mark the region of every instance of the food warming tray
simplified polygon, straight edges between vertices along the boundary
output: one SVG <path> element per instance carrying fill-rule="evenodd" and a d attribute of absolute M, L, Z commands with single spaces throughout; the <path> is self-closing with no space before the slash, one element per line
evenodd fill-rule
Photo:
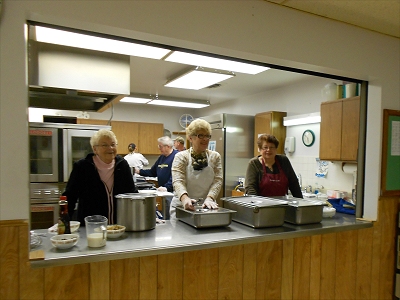
<path fill-rule="evenodd" d="M 286 210 L 285 217 L 285 222 L 299 225 L 317 223 L 321 223 L 323 216 L 323 208 L 325 204 L 321 201 L 311 200 L 306 200 L 299 198 L 293 198 L 289 200 L 289 204 Z"/>
<path fill-rule="evenodd" d="M 271 227 L 282 226 L 284 222 L 285 212 L 288 203 L 287 201 L 258 196 L 241 196 L 237 197 L 230 197 L 220 198 L 223 202 L 223 207 L 238 211 L 233 217 L 234 221 L 256 228 Z"/>
<path fill-rule="evenodd" d="M 176 215 L 177 219 L 192 226 L 196 228 L 204 228 L 215 227 L 226 226 L 230 225 L 232 219 L 232 215 L 236 212 L 226 208 L 208 209 L 201 206 L 195 206 L 195 211 L 186 210 L 181 206 L 176 206 Z"/>

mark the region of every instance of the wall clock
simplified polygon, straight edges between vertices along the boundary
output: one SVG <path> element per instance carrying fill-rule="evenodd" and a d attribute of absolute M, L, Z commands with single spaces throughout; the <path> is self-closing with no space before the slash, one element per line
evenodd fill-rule
<path fill-rule="evenodd" d="M 194 118 L 189 114 L 183 114 L 179 119 L 179 124 L 180 124 L 182 128 L 186 128 L 193 120 Z"/>
<path fill-rule="evenodd" d="M 302 137 L 302 141 L 303 143 L 306 147 L 310 147 L 314 144 L 315 140 L 315 135 L 313 131 L 311 130 L 305 130 L 303 133 Z"/>

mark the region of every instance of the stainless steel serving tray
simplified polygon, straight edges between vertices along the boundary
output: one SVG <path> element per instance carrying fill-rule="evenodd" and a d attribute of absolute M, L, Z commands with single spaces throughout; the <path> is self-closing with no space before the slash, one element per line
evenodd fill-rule
<path fill-rule="evenodd" d="M 177 219 L 192 226 L 196 228 L 202 228 L 229 226 L 232 220 L 232 216 L 236 211 L 225 208 L 212 209 L 202 208 L 202 206 L 195 206 L 195 211 L 186 210 L 181 206 L 176 206 L 176 215 Z"/>
<path fill-rule="evenodd" d="M 307 200 L 299 198 L 293 198 L 289 200 L 289 204 L 286 210 L 285 217 L 285 222 L 299 225 L 317 223 L 321 223 L 323 216 L 323 208 L 326 204 L 322 201 L 314 200 Z"/>
<path fill-rule="evenodd" d="M 237 197 L 229 197 L 221 198 L 223 203 L 223 207 L 238 211 L 233 217 L 233 221 L 234 221 L 256 228 L 283 226 L 284 221 L 285 211 L 288 205 L 288 201 L 258 196 L 241 196 Z"/>

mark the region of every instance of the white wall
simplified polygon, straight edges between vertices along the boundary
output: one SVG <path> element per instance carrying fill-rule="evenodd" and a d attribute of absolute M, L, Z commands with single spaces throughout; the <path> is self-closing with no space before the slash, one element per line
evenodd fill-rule
<path fill-rule="evenodd" d="M 21 1 L 3 1 L 0 23 L 0 167 L 0 220 L 25 219 L 29 217 L 28 200 L 29 196 L 28 134 L 26 60 L 26 34 L 24 26 L 27 19 L 140 39 L 236 57 L 368 80 L 371 86 L 368 97 L 368 112 L 366 160 L 365 218 L 375 219 L 380 182 L 381 133 L 382 108 L 400 109 L 400 75 L 399 40 L 362 29 L 260 1 L 85 1 Z M 249 106 L 236 103 L 232 110 L 244 110 Z"/>

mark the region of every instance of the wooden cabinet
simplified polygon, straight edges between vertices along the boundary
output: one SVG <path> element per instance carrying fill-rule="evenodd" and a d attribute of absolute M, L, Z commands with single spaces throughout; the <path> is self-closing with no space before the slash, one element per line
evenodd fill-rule
<path fill-rule="evenodd" d="M 164 125 L 159 123 L 142 123 L 138 122 L 116 121 L 111 121 L 111 127 L 117 138 L 118 142 L 118 154 L 124 155 L 128 153 L 128 145 L 131 143 L 136 143 L 140 153 L 150 155 L 159 155 L 160 153 L 158 146 L 157 139 L 163 135 Z M 78 119 L 77 124 L 107 125 L 108 121 L 106 120 Z"/>
<path fill-rule="evenodd" d="M 261 113 L 255 115 L 255 119 L 254 142 L 254 154 L 255 156 L 259 155 L 257 143 L 258 136 L 261 134 L 271 134 L 275 136 L 279 141 L 279 146 L 277 150 L 277 154 L 284 154 L 284 144 L 286 136 L 286 127 L 283 126 L 283 119 L 287 114 L 286 112 L 270 111 Z"/>
<path fill-rule="evenodd" d="M 357 161 L 358 144 L 359 136 L 360 106 L 360 96 L 330 101 L 321 103 L 321 114 L 320 137 L 320 149 L 319 158 L 323 160 L 346 161 Z"/>
<path fill-rule="evenodd" d="M 125 154 L 129 153 L 128 146 L 131 143 L 135 143 L 138 147 L 139 152 L 143 154 L 142 151 L 142 147 L 139 141 L 139 123 L 134 122 L 116 121 L 111 121 L 112 130 L 116 136 L 118 140 L 118 154 Z"/>

